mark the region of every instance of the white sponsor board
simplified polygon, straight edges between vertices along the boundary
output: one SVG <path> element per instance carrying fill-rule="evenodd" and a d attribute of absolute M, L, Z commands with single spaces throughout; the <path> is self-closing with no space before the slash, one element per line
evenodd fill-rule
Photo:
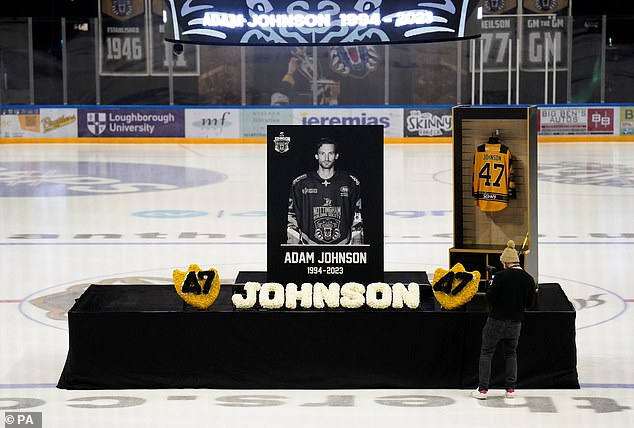
<path fill-rule="evenodd" d="M 0 138 L 40 138 L 40 130 L 39 111 L 33 111 L 35 112 L 3 113 L 0 117 Z"/>
<path fill-rule="evenodd" d="M 274 109 L 268 108 L 260 108 L 242 109 L 240 119 L 240 136 L 243 138 L 260 138 L 265 139 L 267 134 L 267 125 L 273 125 L 292 124 L 292 109 L 279 107 Z"/>
<path fill-rule="evenodd" d="M 447 108 L 421 108 L 417 109 L 406 109 L 404 115 L 404 137 L 451 137 L 452 133 L 452 118 L 451 109 Z"/>
<path fill-rule="evenodd" d="M 565 135 L 584 134 L 587 130 L 587 108 L 583 107 L 555 107 L 551 108 L 540 108 L 539 113 L 538 132 L 542 135 Z"/>
<path fill-rule="evenodd" d="M 579 106 L 575 107 L 562 106 L 558 107 L 540 107 L 539 112 L 538 134 L 546 136 L 549 135 L 617 135 L 619 127 L 619 114 L 615 107 L 592 106 L 584 107 Z"/>
<path fill-rule="evenodd" d="M 41 137 L 46 138 L 77 138 L 78 134 L 78 128 L 77 119 L 78 113 L 76 108 L 42 108 L 40 111 L 40 121 Z"/>
<path fill-rule="evenodd" d="M 374 108 L 298 108 L 293 110 L 293 124 L 298 125 L 382 125 L 384 128 L 384 138 L 403 138 L 403 108 L 397 108 L 390 109 Z"/>
<path fill-rule="evenodd" d="M 73 108 L 35 108 L 31 110 L 26 109 L 19 111 L 12 111 L 9 109 L 0 115 L 0 138 L 77 138 L 77 109 Z"/>
<path fill-rule="evenodd" d="M 235 139 L 240 138 L 240 114 L 242 112 L 238 109 L 230 109 L 216 108 L 212 109 L 203 108 L 199 109 L 185 109 L 185 138 L 228 138 Z"/>

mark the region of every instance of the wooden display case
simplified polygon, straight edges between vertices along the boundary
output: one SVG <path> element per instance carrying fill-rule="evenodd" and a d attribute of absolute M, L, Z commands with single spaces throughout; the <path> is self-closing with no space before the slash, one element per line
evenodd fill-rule
<path fill-rule="evenodd" d="M 460 263 L 464 266 L 467 271 L 473 271 L 478 270 L 481 274 L 481 280 L 487 281 L 491 279 L 492 275 L 495 271 L 502 270 L 503 266 L 499 259 L 504 247 L 496 246 L 485 246 L 483 245 L 472 248 L 451 248 L 449 251 L 449 262 L 450 266 Z M 528 250 L 520 250 L 519 258 L 521 267 L 525 267 L 526 255 L 531 252 Z"/>
<path fill-rule="evenodd" d="M 459 262 L 469 271 L 478 270 L 484 280 L 490 277 L 487 266 L 501 268 L 499 257 L 508 240 L 513 239 L 520 254 L 520 263 L 533 277 L 538 278 L 537 220 L 537 110 L 535 106 L 513 107 L 481 107 L 460 106 L 453 108 L 454 234 L 454 247 L 449 250 L 450 267 Z M 507 207 L 500 211 L 492 212 L 481 211 L 476 205 L 473 194 L 474 154 L 477 147 L 487 142 L 491 136 L 495 136 L 510 149 L 515 178 L 516 198 L 510 200 Z"/>

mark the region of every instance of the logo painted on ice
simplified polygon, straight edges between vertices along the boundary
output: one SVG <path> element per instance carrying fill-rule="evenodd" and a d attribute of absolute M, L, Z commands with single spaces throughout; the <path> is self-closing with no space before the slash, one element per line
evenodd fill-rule
<path fill-rule="evenodd" d="M 154 210 L 150 211 L 146 211 L 136 212 L 131 215 L 144 218 L 170 219 L 181 218 L 190 218 L 204 216 L 208 214 L 208 213 L 204 211 L 182 210 Z"/>
<path fill-rule="evenodd" d="M 62 330 L 68 330 L 67 313 L 76 301 L 90 285 L 112 285 L 116 284 L 129 285 L 142 285 L 146 284 L 167 285 L 173 284 L 173 280 L 167 276 L 153 275 L 127 275 L 125 276 L 115 276 L 104 278 L 93 278 L 89 280 L 59 285 L 42 290 L 24 299 L 20 306 L 20 312 L 26 317 L 40 324 Z"/>
<path fill-rule="evenodd" d="M 544 278 L 549 278 L 561 284 L 569 299 L 573 304 L 577 313 L 575 324 L 577 330 L 591 328 L 609 322 L 623 315 L 627 309 L 627 304 L 621 296 L 612 291 L 594 284 L 587 283 L 565 278 L 555 277 L 550 277 L 546 275 L 540 275 Z"/>
<path fill-rule="evenodd" d="M 630 188 L 634 187 L 634 169 L 624 165 L 596 162 L 565 161 L 556 163 L 539 163 L 539 180 L 557 183 L 584 186 L 597 186 L 623 188 Z"/>
<path fill-rule="evenodd" d="M 166 165 L 108 162 L 60 162 L 0 162 L 0 197 L 45 197 L 95 195 L 106 195 L 162 191 L 201 186 L 221 182 L 226 178 L 223 174 L 209 170 Z"/>

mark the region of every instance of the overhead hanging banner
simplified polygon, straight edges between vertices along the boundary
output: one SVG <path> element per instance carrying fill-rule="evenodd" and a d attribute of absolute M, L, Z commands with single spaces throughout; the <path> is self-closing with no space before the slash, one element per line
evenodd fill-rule
<path fill-rule="evenodd" d="M 324 1 L 320 0 L 287 1 L 275 0 L 263 2 L 227 0 L 166 0 L 167 11 L 166 40 L 177 43 L 225 45 L 313 45 L 415 43 L 455 40 L 477 37 L 480 29 L 477 19 L 477 7 L 480 0 L 435 0 L 424 2 L 412 0 L 377 0 L 362 2 L 355 0 Z"/>
<path fill-rule="evenodd" d="M 515 48 L 516 39 L 518 38 L 517 21 L 517 0 L 485 0 L 483 3 L 483 19 L 480 21 L 481 25 L 481 35 L 483 42 L 483 71 L 488 72 L 507 72 L 509 65 L 509 56 Z M 514 61 L 511 60 L 511 67 L 515 69 Z"/>
<path fill-rule="evenodd" d="M 178 54 L 173 53 L 173 46 L 164 40 L 165 28 L 163 17 L 164 4 L 163 0 L 151 0 L 150 17 L 150 47 L 151 69 L 150 71 L 152 75 L 169 75 L 169 63 L 170 55 L 172 58 L 172 74 L 180 76 L 196 76 L 200 74 L 199 65 L 199 48 L 196 46 L 183 46 L 183 51 Z"/>
<path fill-rule="evenodd" d="M 148 75 L 148 55 L 146 23 L 146 12 L 144 0 L 101 0 L 99 11 L 100 27 L 101 31 L 99 48 L 100 52 L 100 75 Z"/>
<path fill-rule="evenodd" d="M 523 0 L 524 16 L 522 23 L 523 44 L 522 49 L 522 70 L 530 72 L 542 72 L 548 67 L 552 70 L 553 66 L 560 71 L 567 70 L 568 56 L 568 49 L 565 41 L 568 30 L 568 0 L 551 0 L 545 1 Z"/>

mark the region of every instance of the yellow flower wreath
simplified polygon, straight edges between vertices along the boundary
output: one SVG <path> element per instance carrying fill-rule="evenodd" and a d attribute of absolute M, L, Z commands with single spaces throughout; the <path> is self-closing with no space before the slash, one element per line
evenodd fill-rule
<path fill-rule="evenodd" d="M 438 268 L 435 270 L 432 285 L 432 289 L 435 297 L 442 307 L 449 310 L 457 308 L 469 302 L 477 292 L 481 275 L 479 271 L 467 272 L 462 264 L 457 263 L 449 270 Z"/>
<path fill-rule="evenodd" d="M 220 290 L 220 281 L 218 272 L 215 268 L 210 268 L 205 271 L 201 270 L 196 264 L 191 264 L 186 272 L 181 271 L 177 269 L 173 271 L 174 286 L 179 296 L 188 304 L 196 308 L 204 310 L 209 308 L 215 302 Z"/>

